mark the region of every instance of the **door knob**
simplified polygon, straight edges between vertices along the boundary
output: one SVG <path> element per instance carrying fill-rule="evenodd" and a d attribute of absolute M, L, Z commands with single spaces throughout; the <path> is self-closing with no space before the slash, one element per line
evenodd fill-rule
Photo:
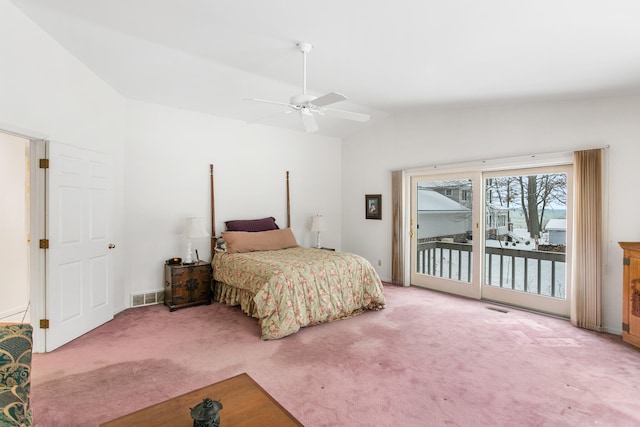
<path fill-rule="evenodd" d="M 111 243 L 108 245 L 109 250 L 110 249 L 114 249 L 116 246 L 115 244 Z"/>

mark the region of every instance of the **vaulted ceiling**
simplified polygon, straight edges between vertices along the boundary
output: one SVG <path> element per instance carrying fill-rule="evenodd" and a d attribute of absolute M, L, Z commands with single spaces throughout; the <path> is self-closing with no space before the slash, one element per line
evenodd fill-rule
<path fill-rule="evenodd" d="M 247 101 L 249 97 L 285 102 L 302 91 L 302 56 L 295 43 L 306 40 L 314 46 L 307 59 L 308 93 L 318 96 L 334 90 L 349 97 L 333 107 L 372 115 L 371 123 L 390 115 L 434 106 L 585 97 L 640 93 L 640 1 L 632 0 L 278 0 L 10 0 L 93 72 L 126 97 L 251 122 L 303 131 L 302 123 L 295 114 L 282 114 L 286 107 Z M 325 116 L 318 119 L 321 135 L 342 137 L 369 125 Z"/>

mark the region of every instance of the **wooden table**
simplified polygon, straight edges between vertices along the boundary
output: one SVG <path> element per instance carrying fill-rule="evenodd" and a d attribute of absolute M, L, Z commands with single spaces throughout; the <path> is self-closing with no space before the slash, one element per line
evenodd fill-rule
<path fill-rule="evenodd" d="M 304 426 L 296 419 L 247 374 L 244 373 L 236 376 L 168 400 L 104 423 L 99 427 L 125 427 L 148 426 L 152 425 L 156 427 L 193 427 L 193 421 L 190 415 L 190 409 L 201 403 L 206 397 L 220 401 L 223 407 L 220 411 L 220 427 L 251 426 Z"/>

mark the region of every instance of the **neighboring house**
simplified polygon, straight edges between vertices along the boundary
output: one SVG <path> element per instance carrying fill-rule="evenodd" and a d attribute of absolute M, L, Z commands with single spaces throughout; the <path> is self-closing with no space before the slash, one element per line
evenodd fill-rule
<path fill-rule="evenodd" d="M 545 229 L 546 229 L 548 233 L 548 243 L 555 245 L 562 245 L 566 244 L 566 219 L 552 219 L 547 222 Z"/>
<path fill-rule="evenodd" d="M 470 208 L 472 207 L 472 190 L 471 185 L 461 185 L 459 181 L 444 181 L 445 185 L 440 185 L 431 189 L 458 203 L 463 206 Z M 447 183 L 451 183 L 451 185 L 446 185 Z"/>
<path fill-rule="evenodd" d="M 509 217 L 509 209 L 503 206 L 495 205 L 486 205 L 486 216 L 485 214 L 486 221 L 485 228 L 486 238 L 491 239 L 499 239 L 509 233 L 509 225 L 508 221 Z"/>
<path fill-rule="evenodd" d="M 418 227 L 417 234 L 419 241 L 424 239 L 433 240 L 436 238 L 454 238 L 455 236 L 466 235 L 471 231 L 471 209 L 464 206 L 445 196 L 434 189 L 419 188 L 417 195 L 417 203 Z"/>

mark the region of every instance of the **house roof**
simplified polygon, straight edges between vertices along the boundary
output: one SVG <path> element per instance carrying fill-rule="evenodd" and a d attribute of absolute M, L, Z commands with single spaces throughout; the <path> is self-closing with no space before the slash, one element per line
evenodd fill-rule
<path fill-rule="evenodd" d="M 302 92 L 302 56 L 295 43 L 305 40 L 314 46 L 307 59 L 308 94 L 317 96 L 333 91 L 345 94 L 350 99 L 336 104 L 334 108 L 370 114 L 373 119 L 367 124 L 323 116 L 318 118 L 321 135 L 344 137 L 392 114 L 437 106 L 618 95 L 640 92 L 640 58 L 631 48 L 640 41 L 640 0 L 562 0 L 558 1 L 462 0 L 396 0 L 392 2 L 356 0 L 293 1 L 289 0 L 182 0 L 10 0 L 81 62 L 128 99 L 136 99 L 238 120 L 303 131 L 301 121 L 293 114 L 281 114 L 283 106 L 245 101 L 249 97 L 285 102 Z"/>
<path fill-rule="evenodd" d="M 498 212 L 507 212 L 511 210 L 513 208 L 509 208 L 505 206 L 495 203 L 487 203 L 486 205 L 487 209 Z"/>
<path fill-rule="evenodd" d="M 555 230 L 562 231 L 566 230 L 566 219 L 550 219 L 547 224 L 545 228 L 547 229 L 545 230 Z"/>
<path fill-rule="evenodd" d="M 468 212 L 470 209 L 451 199 L 433 190 L 419 190 L 417 193 L 418 212 L 432 212 L 436 211 L 441 212 Z"/>

